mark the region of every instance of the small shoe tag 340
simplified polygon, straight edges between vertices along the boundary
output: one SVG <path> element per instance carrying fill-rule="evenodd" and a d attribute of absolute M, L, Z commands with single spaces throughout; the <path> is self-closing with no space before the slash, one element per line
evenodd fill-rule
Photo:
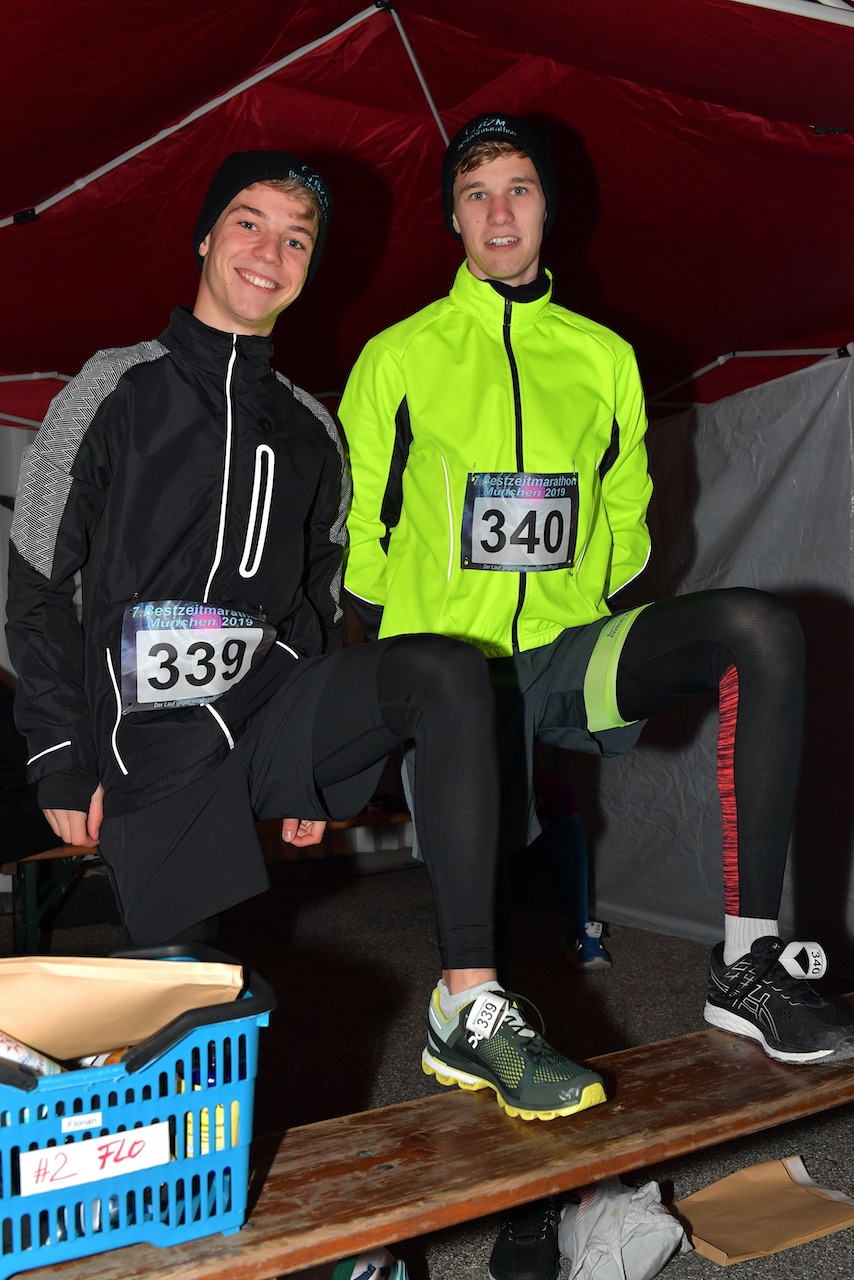
<path fill-rule="evenodd" d="M 815 980 L 823 977 L 827 969 L 827 957 L 820 944 L 813 942 L 804 942 L 796 941 L 788 944 L 779 955 L 779 962 L 792 977 Z"/>

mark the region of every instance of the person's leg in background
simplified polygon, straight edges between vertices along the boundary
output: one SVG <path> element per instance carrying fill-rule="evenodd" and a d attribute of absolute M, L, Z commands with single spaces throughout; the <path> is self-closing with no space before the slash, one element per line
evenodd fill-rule
<path fill-rule="evenodd" d="M 613 962 L 602 940 L 608 936 L 604 924 L 590 917 L 589 902 L 589 851 L 586 834 L 569 780 L 534 762 L 534 787 L 538 802 L 538 815 L 544 829 L 542 839 L 567 917 L 567 959 L 580 970 L 591 972 L 609 970 Z"/>

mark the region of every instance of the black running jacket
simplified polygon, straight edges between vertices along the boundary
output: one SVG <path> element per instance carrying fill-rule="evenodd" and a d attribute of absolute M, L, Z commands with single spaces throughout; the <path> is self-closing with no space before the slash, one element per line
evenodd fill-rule
<path fill-rule="evenodd" d="M 30 780 L 37 782 L 40 807 L 86 810 L 98 781 L 104 784 L 107 817 L 139 808 L 200 777 L 228 753 L 248 718 L 265 703 L 302 656 L 316 656 L 340 648 L 340 579 L 350 487 L 343 452 L 333 421 L 318 403 L 271 368 L 271 340 L 213 330 L 179 307 L 158 340 L 98 353 L 56 399 L 22 462 L 10 551 L 7 633 L 10 655 L 18 676 L 15 720 L 28 742 Z M 124 607 L 136 601 L 201 601 L 266 619 L 275 628 L 276 639 L 256 669 L 212 703 L 128 713 L 119 696 Z"/>

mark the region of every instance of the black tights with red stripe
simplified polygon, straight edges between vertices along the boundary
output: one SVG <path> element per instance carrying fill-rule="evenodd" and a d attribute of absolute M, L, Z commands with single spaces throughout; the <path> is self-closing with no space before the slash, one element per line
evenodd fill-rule
<path fill-rule="evenodd" d="M 750 589 L 734 588 L 695 593 L 652 604 L 645 609 L 630 628 L 619 662 L 616 688 L 619 711 L 625 720 L 645 719 L 706 691 L 720 689 L 718 779 L 724 823 L 724 890 L 726 914 L 771 919 L 777 918 L 799 769 L 804 709 L 804 649 L 801 627 L 792 609 L 776 596 Z"/>

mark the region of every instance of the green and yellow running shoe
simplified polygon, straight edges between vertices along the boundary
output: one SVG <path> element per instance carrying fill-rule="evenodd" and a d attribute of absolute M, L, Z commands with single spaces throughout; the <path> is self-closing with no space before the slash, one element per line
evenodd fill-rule
<path fill-rule="evenodd" d="M 525 1021 L 516 1002 L 496 984 L 496 988 L 482 992 L 449 1019 L 442 1013 L 438 989 L 434 989 L 428 1013 L 428 1042 L 421 1059 L 424 1072 L 435 1076 L 443 1085 L 457 1085 L 465 1090 L 494 1089 L 499 1105 L 510 1115 L 527 1120 L 547 1120 L 570 1115 L 606 1101 L 602 1077 L 558 1053 Z"/>

